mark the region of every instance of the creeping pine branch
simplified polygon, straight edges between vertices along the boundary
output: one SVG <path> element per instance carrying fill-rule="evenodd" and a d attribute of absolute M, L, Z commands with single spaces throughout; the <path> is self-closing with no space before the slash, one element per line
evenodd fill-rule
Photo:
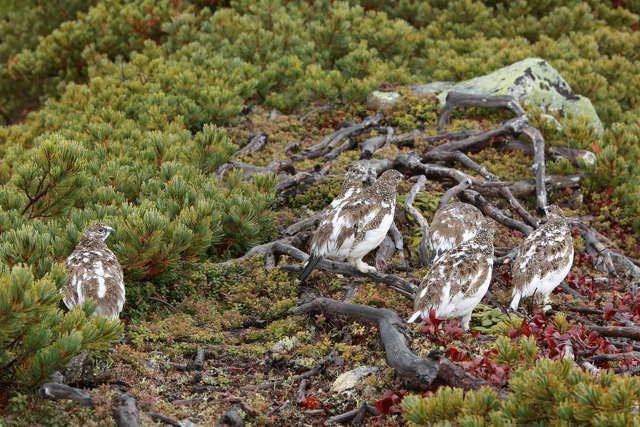
<path fill-rule="evenodd" d="M 425 175 L 420 175 L 405 199 L 404 210 L 416 220 L 421 230 L 421 239 L 419 247 L 419 257 L 423 266 L 429 264 L 428 236 L 429 234 L 429 224 L 425 217 L 413 206 L 415 199 L 426 183 L 427 179 Z"/>
<path fill-rule="evenodd" d="M 322 313 L 326 315 L 343 315 L 376 325 L 380 333 L 380 337 L 384 347 L 387 362 L 399 375 L 413 386 L 417 388 L 423 389 L 432 387 L 435 383 L 458 387 L 468 390 L 477 389 L 483 386 L 495 387 L 487 381 L 470 375 L 461 367 L 445 358 L 432 358 L 424 359 L 415 355 L 408 346 L 407 340 L 403 332 L 407 327 L 395 311 L 388 309 L 381 309 L 358 304 L 349 304 L 328 298 L 317 298 L 310 302 L 300 306 L 293 310 L 293 314 L 299 314 Z"/>
<path fill-rule="evenodd" d="M 448 123 L 449 115 L 455 108 L 464 107 L 506 108 L 510 110 L 517 116 L 524 116 L 525 112 L 514 97 L 509 95 L 501 96 L 485 96 L 458 92 L 452 91 L 447 94 L 446 101 L 439 113 L 439 117 L 437 127 L 439 132 L 443 131 Z"/>
<path fill-rule="evenodd" d="M 357 124 L 346 127 L 326 136 L 318 143 L 303 150 L 302 155 L 304 157 L 310 159 L 321 157 L 337 147 L 340 146 L 344 139 L 358 134 L 370 127 L 378 125 L 381 121 L 383 117 L 381 113 L 377 113 L 375 116 L 369 117 Z"/>
<path fill-rule="evenodd" d="M 318 265 L 319 269 L 330 272 L 344 275 L 365 277 L 376 282 L 384 283 L 407 298 L 412 300 L 417 288 L 415 285 L 399 276 L 392 274 L 387 274 L 378 272 L 368 273 L 362 273 L 350 264 L 326 260 L 322 260 Z M 273 249 L 276 253 L 290 256 L 299 261 L 305 261 L 309 256 L 297 248 L 279 241 L 275 241 Z M 298 273 L 302 270 L 301 266 L 284 265 L 280 267 L 284 271 L 294 272 Z"/>

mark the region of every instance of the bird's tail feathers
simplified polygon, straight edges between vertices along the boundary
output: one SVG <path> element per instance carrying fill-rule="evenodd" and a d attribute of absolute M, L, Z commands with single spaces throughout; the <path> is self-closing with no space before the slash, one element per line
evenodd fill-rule
<path fill-rule="evenodd" d="M 422 311 L 416 311 L 415 313 L 411 315 L 412 316 L 408 319 L 407 323 L 412 323 L 418 319 L 419 319 L 422 313 Z"/>
<path fill-rule="evenodd" d="M 516 311 L 518 308 L 521 297 L 521 294 L 518 292 L 514 292 L 513 294 L 513 298 L 510 305 L 511 310 Z"/>
<path fill-rule="evenodd" d="M 316 266 L 322 259 L 322 256 L 318 256 L 313 254 L 311 254 L 306 263 L 302 271 L 299 276 L 299 278 L 301 282 L 305 282 L 308 277 L 313 270 Z"/>

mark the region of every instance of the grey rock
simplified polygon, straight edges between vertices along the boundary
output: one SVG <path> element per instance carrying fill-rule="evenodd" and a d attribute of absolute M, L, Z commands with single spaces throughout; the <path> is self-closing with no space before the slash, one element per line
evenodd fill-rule
<path fill-rule="evenodd" d="M 425 84 L 408 86 L 413 96 L 420 97 L 425 97 L 425 96 L 437 94 L 443 91 L 451 89 L 456 83 L 449 81 L 439 81 Z"/>
<path fill-rule="evenodd" d="M 387 92 L 379 91 L 374 91 L 369 95 L 368 100 L 368 105 L 374 108 L 381 109 L 395 104 L 401 100 L 401 96 L 399 93 L 391 91 Z"/>
<path fill-rule="evenodd" d="M 480 77 L 457 83 L 450 88 L 441 92 L 438 96 L 442 105 L 445 101 L 447 94 L 452 91 L 482 95 L 510 95 L 516 98 L 521 103 L 534 105 L 545 111 L 558 111 L 561 116 L 581 116 L 587 119 L 598 133 L 602 133 L 603 126 L 590 100 L 586 97 L 575 94 L 569 85 L 562 77 L 559 72 L 545 61 L 539 58 L 528 58 Z"/>
<path fill-rule="evenodd" d="M 357 368 L 343 373 L 336 379 L 332 385 L 332 391 L 338 393 L 346 391 L 353 388 L 357 386 L 360 381 L 365 377 L 369 375 L 373 374 L 379 370 L 375 367 L 361 366 Z"/>

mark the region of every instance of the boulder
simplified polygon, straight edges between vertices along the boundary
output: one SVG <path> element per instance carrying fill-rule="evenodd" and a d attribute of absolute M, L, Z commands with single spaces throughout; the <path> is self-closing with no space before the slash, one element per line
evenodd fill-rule
<path fill-rule="evenodd" d="M 401 100 L 401 96 L 398 92 L 388 91 L 374 91 L 369 95 L 368 100 L 368 105 L 374 108 L 379 109 L 383 109 L 390 106 L 395 104 Z"/>
<path fill-rule="evenodd" d="M 545 111 L 557 111 L 562 116 L 581 116 L 586 118 L 600 134 L 603 130 L 603 126 L 590 100 L 583 96 L 575 94 L 569 85 L 562 77 L 559 72 L 545 61 L 539 58 L 529 58 L 497 70 L 489 74 L 458 83 L 441 91 L 438 96 L 442 105 L 446 100 L 447 94 L 451 91 L 481 95 L 510 95 L 514 97 L 522 104 L 528 104 L 536 106 Z"/>

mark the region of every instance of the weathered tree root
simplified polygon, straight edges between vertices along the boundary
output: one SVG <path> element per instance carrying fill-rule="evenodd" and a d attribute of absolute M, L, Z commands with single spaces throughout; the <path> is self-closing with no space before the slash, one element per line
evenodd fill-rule
<path fill-rule="evenodd" d="M 256 134 L 250 135 L 249 142 L 235 153 L 236 155 L 248 152 L 254 153 L 261 150 L 268 142 L 268 135 L 264 132 L 260 132 Z"/>
<path fill-rule="evenodd" d="M 364 274 L 349 264 L 327 260 L 323 260 L 319 263 L 317 268 L 326 271 L 339 274 L 364 277 L 377 282 L 384 283 L 407 298 L 412 300 L 417 288 L 414 284 L 399 276 L 392 274 L 388 274 L 377 272 Z M 297 248 L 279 241 L 273 242 L 273 251 L 276 253 L 290 256 L 299 261 L 305 261 L 309 256 Z M 280 267 L 283 271 L 295 272 L 297 273 L 302 270 L 302 266 L 296 266 L 284 265 Z"/>
<path fill-rule="evenodd" d="M 447 94 L 445 105 L 440 109 L 437 127 L 439 132 L 444 131 L 448 122 L 450 113 L 455 109 L 461 107 L 474 107 L 497 108 L 506 108 L 510 110 L 517 116 L 524 116 L 525 112 L 514 97 L 509 95 L 499 96 L 485 96 L 465 93 L 452 91 Z"/>
<path fill-rule="evenodd" d="M 405 199 L 404 210 L 416 220 L 421 230 L 421 239 L 419 247 L 419 257 L 420 261 L 423 266 L 429 265 L 430 261 L 429 254 L 429 245 L 428 241 L 429 229 L 430 229 L 429 224 L 425 217 L 413 206 L 415 199 L 426 183 L 427 179 L 425 175 L 420 175 Z"/>
<path fill-rule="evenodd" d="M 603 354 L 594 356 L 588 359 L 591 363 L 599 363 L 618 360 L 627 358 L 632 359 L 640 360 L 640 352 L 634 351 L 632 352 L 621 353 L 611 354 Z"/>
<path fill-rule="evenodd" d="M 155 412 L 147 412 L 147 414 L 152 420 L 165 424 L 172 425 L 170 426 L 180 427 L 181 425 L 179 422 L 172 418 L 168 416 Z"/>
<path fill-rule="evenodd" d="M 303 150 L 302 155 L 304 157 L 310 159 L 321 157 L 337 147 L 342 143 L 344 139 L 358 134 L 371 127 L 378 125 L 381 121 L 383 117 L 381 113 L 377 113 L 375 116 L 369 117 L 357 124 L 343 128 L 331 134 L 326 136 L 318 143 Z"/>
<path fill-rule="evenodd" d="M 135 427 L 139 426 L 139 415 L 135 397 L 127 392 L 125 393 L 120 393 L 116 403 L 112 410 L 114 419 L 118 427 Z"/>
<path fill-rule="evenodd" d="M 341 424 L 346 423 L 350 423 L 356 425 L 358 425 L 362 423 L 367 415 L 368 414 L 371 416 L 379 416 L 380 412 L 377 408 L 371 405 L 367 404 L 362 404 L 360 407 L 346 412 L 329 418 L 324 423 L 328 425 L 339 423 Z"/>
<path fill-rule="evenodd" d="M 327 315 L 343 315 L 376 325 L 380 333 L 381 340 L 384 347 L 387 363 L 405 380 L 413 387 L 420 389 L 429 389 L 435 384 L 444 384 L 469 390 L 474 390 L 484 386 L 495 388 L 492 384 L 480 378 L 475 377 L 469 374 L 461 367 L 444 358 L 437 356 L 427 359 L 423 359 L 415 355 L 408 346 L 406 336 L 402 333 L 407 327 L 395 311 L 388 309 L 381 309 L 358 304 L 349 304 L 328 298 L 317 298 L 311 302 L 300 306 L 292 310 L 292 314 L 300 314 L 321 313 Z"/>
<path fill-rule="evenodd" d="M 480 193 L 472 190 L 466 190 L 461 193 L 461 199 L 466 202 L 474 205 L 480 209 L 483 213 L 485 215 L 490 217 L 499 223 L 509 228 L 517 230 L 523 233 L 525 236 L 530 234 L 533 230 L 533 228 L 523 223 L 512 218 L 508 217 L 497 208 L 489 203 Z"/>
<path fill-rule="evenodd" d="M 594 331 L 599 333 L 601 336 L 612 337 L 618 337 L 629 338 L 635 340 L 640 340 L 640 328 L 636 327 L 618 326 L 604 326 L 590 325 L 589 327 Z"/>
<path fill-rule="evenodd" d="M 86 391 L 63 384 L 55 382 L 49 382 L 40 386 L 38 390 L 38 395 L 42 398 L 53 400 L 69 399 L 86 406 L 91 406 L 95 403 L 93 397 Z"/>
<path fill-rule="evenodd" d="M 379 135 L 371 137 L 360 143 L 359 147 L 361 151 L 360 159 L 370 159 L 376 151 L 386 145 L 395 144 L 400 146 L 407 145 L 412 146 L 416 138 L 423 134 L 420 130 L 414 130 L 410 132 L 398 135 Z M 393 129 L 392 127 L 387 129 Z"/>

